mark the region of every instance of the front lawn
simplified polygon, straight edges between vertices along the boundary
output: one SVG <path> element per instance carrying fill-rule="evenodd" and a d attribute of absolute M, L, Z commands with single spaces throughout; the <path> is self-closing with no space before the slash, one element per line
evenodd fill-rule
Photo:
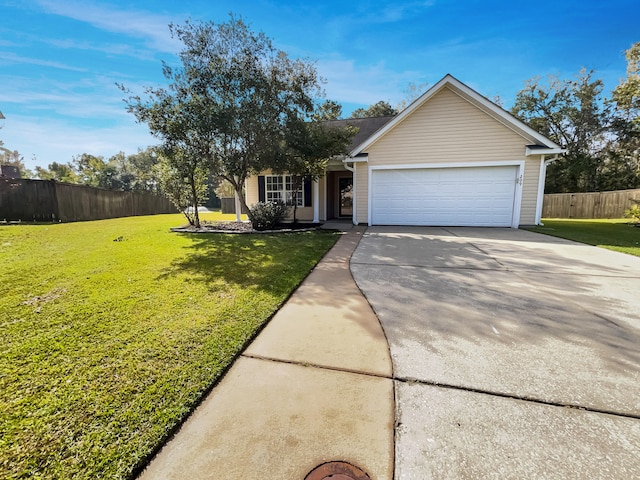
<path fill-rule="evenodd" d="M 640 256 L 640 227 L 633 227 L 628 219 L 543 219 L 543 225 L 529 229 L 532 231 L 559 237 L 633 255 Z"/>
<path fill-rule="evenodd" d="M 323 231 L 270 235 L 170 234 L 169 227 L 185 224 L 180 215 L 162 215 L 66 224 L 0 226 L 1 289 L 0 302 L 0 478 L 55 478 L 64 479 L 127 478 L 140 462 L 192 408 L 245 345 L 338 238 L 335 234 Z M 219 214 L 203 214 L 205 220 L 222 219 Z"/>

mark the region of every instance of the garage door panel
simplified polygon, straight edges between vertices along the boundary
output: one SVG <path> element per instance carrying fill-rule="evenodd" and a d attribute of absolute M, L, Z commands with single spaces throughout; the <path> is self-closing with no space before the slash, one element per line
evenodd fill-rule
<path fill-rule="evenodd" d="M 515 191 L 516 166 L 386 170 L 373 170 L 372 175 L 372 224 L 407 225 L 476 226 L 512 226 Z"/>

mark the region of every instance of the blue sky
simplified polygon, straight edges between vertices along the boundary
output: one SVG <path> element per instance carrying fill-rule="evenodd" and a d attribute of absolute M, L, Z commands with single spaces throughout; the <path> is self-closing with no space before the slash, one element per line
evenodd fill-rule
<path fill-rule="evenodd" d="M 7 119 L 1 121 L 0 138 L 8 149 L 20 151 L 28 167 L 66 161 L 83 152 L 109 157 L 121 150 L 128 154 L 157 142 L 125 109 L 122 92 L 116 88 L 116 81 L 138 92 L 146 85 L 162 85 L 161 60 L 173 63 L 181 45 L 169 37 L 168 22 L 181 23 L 187 19 L 226 22 L 229 12 L 242 16 L 254 30 L 262 30 L 292 57 L 305 57 L 315 61 L 324 79 L 327 97 L 342 103 L 345 117 L 358 107 L 385 100 L 394 105 L 404 99 L 409 83 L 433 85 L 448 72 L 490 99 L 498 95 L 508 109 L 528 78 L 555 74 L 568 79 L 582 68 L 595 69 L 609 91 L 625 76 L 624 51 L 640 39 L 640 2 L 634 0 L 585 1 L 443 0 L 382 2 L 360 0 L 307 2 L 259 1 L 190 1 L 0 0 L 0 109 Z"/>

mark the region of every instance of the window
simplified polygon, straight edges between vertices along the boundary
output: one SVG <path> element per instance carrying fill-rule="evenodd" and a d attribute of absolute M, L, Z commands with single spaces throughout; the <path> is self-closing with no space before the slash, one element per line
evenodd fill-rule
<path fill-rule="evenodd" d="M 285 175 L 283 176 L 265 176 L 265 185 L 266 201 L 284 201 L 288 206 L 293 206 L 293 191 L 295 179 L 294 176 Z M 296 206 L 300 207 L 304 206 L 304 190 L 301 183 L 296 195 Z"/>

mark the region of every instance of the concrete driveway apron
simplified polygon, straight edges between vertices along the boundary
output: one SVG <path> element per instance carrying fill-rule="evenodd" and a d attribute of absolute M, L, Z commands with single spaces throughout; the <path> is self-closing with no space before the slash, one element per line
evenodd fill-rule
<path fill-rule="evenodd" d="M 379 317 L 388 340 L 392 356 L 396 397 L 396 479 L 470 478 L 640 478 L 640 258 L 520 230 L 509 229 L 370 227 L 350 260 L 353 276 Z"/>

